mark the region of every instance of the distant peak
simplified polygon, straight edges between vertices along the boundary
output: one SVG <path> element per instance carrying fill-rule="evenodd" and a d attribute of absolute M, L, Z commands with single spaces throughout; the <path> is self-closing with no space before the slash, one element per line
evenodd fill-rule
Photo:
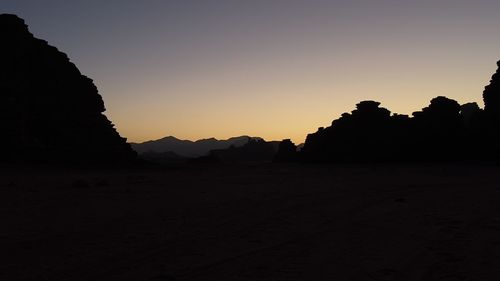
<path fill-rule="evenodd" d="M 219 140 L 213 137 L 209 138 L 201 139 L 194 141 L 197 142 L 202 142 L 213 141 L 217 141 Z"/>
<path fill-rule="evenodd" d="M 246 139 L 251 139 L 256 137 L 251 137 L 247 135 L 241 135 L 243 136 L 232 137 L 227 140 L 231 140 Z"/>
<path fill-rule="evenodd" d="M 173 136 L 168 136 L 160 139 L 159 138 L 160 142 L 162 140 L 181 140 Z"/>

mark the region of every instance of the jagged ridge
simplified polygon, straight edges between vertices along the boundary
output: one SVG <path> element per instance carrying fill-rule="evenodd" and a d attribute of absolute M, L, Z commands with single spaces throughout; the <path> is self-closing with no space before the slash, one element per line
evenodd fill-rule
<path fill-rule="evenodd" d="M 2 37 L 0 48 L 0 110 L 0 129 L 2 133 L 0 144 L 5 151 L 0 159 L 15 162 L 32 161 L 36 162 L 93 163 L 130 161 L 135 158 L 135 154 L 103 113 L 105 109 L 103 101 L 91 79 L 81 74 L 75 65 L 69 60 L 67 55 L 50 45 L 46 41 L 35 38 L 29 31 L 23 20 L 15 15 L 0 14 L 0 33 Z"/>

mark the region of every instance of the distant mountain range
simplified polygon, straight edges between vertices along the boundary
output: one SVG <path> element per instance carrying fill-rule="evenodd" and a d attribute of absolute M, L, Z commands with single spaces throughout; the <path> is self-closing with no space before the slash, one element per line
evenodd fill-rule
<path fill-rule="evenodd" d="M 142 143 L 131 143 L 132 148 L 139 154 L 152 153 L 159 153 L 172 152 L 183 157 L 198 157 L 207 155 L 212 150 L 228 149 L 230 146 L 239 147 L 247 143 L 249 139 L 260 140 L 263 138 L 246 136 L 233 137 L 225 140 L 218 140 L 214 138 L 203 139 L 195 141 L 186 140 L 182 140 L 172 136 L 167 137 L 156 140 L 147 141 Z"/>

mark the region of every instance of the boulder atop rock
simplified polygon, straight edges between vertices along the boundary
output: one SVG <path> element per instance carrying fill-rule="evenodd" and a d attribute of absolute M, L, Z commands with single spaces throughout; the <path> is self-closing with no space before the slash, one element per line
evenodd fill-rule
<path fill-rule="evenodd" d="M 14 15 L 0 14 L 0 31 L 2 42 L 0 46 L 0 129 L 2 136 L 0 143 L 2 150 L 0 161 L 16 162 L 65 163 L 114 163 L 129 162 L 135 159 L 135 154 L 127 143 L 125 138 L 121 137 L 103 113 L 105 109 L 103 101 L 91 79 L 81 74 L 75 65 L 69 60 L 68 56 L 46 42 L 36 38 L 29 32 L 24 20 Z"/>

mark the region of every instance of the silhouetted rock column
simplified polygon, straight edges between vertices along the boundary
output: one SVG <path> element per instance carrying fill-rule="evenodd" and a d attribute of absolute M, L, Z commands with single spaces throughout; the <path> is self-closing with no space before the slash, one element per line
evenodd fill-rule
<path fill-rule="evenodd" d="M 415 143 L 412 145 L 415 152 L 415 156 L 420 160 L 427 161 L 452 161 L 460 159 L 460 153 L 463 148 L 462 140 L 464 139 L 465 129 L 463 118 L 460 114 L 461 107 L 457 101 L 441 96 L 431 99 L 430 105 L 420 111 L 413 113 L 414 117 L 413 119 Z"/>
<path fill-rule="evenodd" d="M 480 115 L 482 111 L 476 102 L 472 102 L 471 103 L 467 103 L 462 105 L 461 104 L 460 113 L 463 119 L 465 127 L 468 129 L 473 129 L 475 125 L 476 126 L 478 121 L 477 120 L 478 116 Z"/>
<path fill-rule="evenodd" d="M 486 113 L 491 114 L 500 115 L 500 60 L 497 63 L 498 68 L 496 72 L 492 77 L 490 81 L 490 84 L 486 86 L 483 92 L 483 98 L 485 106 L 484 109 Z"/>
<path fill-rule="evenodd" d="M 483 98 L 485 106 L 484 108 L 484 112 L 481 117 L 481 124 L 482 152 L 486 159 L 491 159 L 500 160 L 500 60 L 497 63 L 498 68 L 496 72 L 492 77 L 489 85 L 486 86 L 483 92 Z"/>
<path fill-rule="evenodd" d="M 66 55 L 45 41 L 35 38 L 29 31 L 23 20 L 14 15 L 2 14 L 0 18 L 0 34 L 1 38 L 0 51 L 0 129 L 2 136 L 0 143 L 4 151 L 0 160 L 18 162 L 79 163 L 109 163 L 128 162 L 135 159 L 135 153 L 114 128 L 112 123 L 102 114 L 105 110 L 103 101 L 91 79 L 81 74 L 75 65 L 71 63 Z"/>
<path fill-rule="evenodd" d="M 278 146 L 278 150 L 275 157 L 275 161 L 282 162 L 291 162 L 297 160 L 297 148 L 295 144 L 289 139 L 285 139 L 280 142 Z"/>

